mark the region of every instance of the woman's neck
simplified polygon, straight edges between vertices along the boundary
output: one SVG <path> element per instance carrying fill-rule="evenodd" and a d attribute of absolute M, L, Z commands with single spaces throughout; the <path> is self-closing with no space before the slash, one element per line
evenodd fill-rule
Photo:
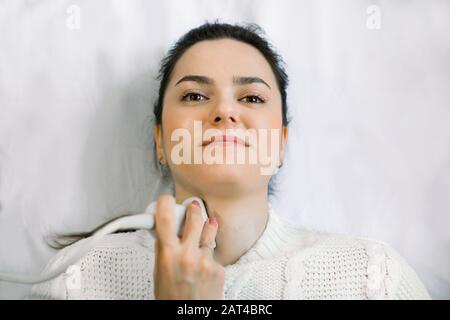
<path fill-rule="evenodd" d="M 209 216 L 217 218 L 218 224 L 218 230 L 216 238 L 216 242 L 217 246 L 214 253 L 214 258 L 224 266 L 235 263 L 239 258 L 251 248 L 260 237 L 264 231 L 268 220 L 268 205 L 267 190 L 261 190 L 260 192 L 250 193 L 238 196 L 217 196 L 209 194 L 197 195 L 202 197 L 205 202 Z M 184 192 L 176 189 L 176 202 L 180 203 L 186 198 L 195 195 L 190 193 Z"/>

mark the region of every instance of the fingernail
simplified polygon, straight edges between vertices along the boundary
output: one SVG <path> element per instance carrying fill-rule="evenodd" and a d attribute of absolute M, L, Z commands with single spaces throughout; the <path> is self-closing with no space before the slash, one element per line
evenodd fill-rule
<path fill-rule="evenodd" d="M 209 217 L 209 223 L 212 225 L 216 226 L 217 224 L 217 219 L 215 217 L 211 217 L 210 219 Z"/>
<path fill-rule="evenodd" d="M 196 200 L 193 200 L 192 203 L 193 204 L 197 206 L 198 207 L 200 207 L 200 203 Z"/>

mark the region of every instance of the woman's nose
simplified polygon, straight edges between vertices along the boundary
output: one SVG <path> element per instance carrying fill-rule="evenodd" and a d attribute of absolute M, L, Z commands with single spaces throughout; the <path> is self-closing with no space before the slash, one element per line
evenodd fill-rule
<path fill-rule="evenodd" d="M 239 115 L 236 106 L 233 105 L 233 102 L 228 102 L 222 101 L 217 103 L 215 107 L 211 110 L 210 119 L 211 124 L 215 125 L 224 124 L 235 124 L 239 122 Z"/>

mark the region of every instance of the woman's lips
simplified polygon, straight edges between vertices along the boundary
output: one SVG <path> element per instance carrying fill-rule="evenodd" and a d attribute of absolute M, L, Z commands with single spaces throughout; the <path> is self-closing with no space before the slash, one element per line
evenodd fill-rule
<path fill-rule="evenodd" d="M 223 135 L 217 135 L 219 136 L 214 136 L 209 139 L 202 142 L 202 146 L 206 146 L 213 143 L 215 144 L 228 145 L 226 144 L 241 145 L 247 147 L 249 146 L 249 144 L 238 137 L 237 136 Z"/>

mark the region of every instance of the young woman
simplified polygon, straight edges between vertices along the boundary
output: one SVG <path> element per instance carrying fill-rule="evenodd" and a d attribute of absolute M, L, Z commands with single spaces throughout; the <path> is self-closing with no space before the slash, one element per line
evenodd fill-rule
<path fill-rule="evenodd" d="M 281 58 L 263 37 L 256 25 L 241 26 L 217 23 L 206 23 L 184 35 L 169 52 L 161 65 L 159 95 L 155 105 L 155 149 L 159 164 L 173 182 L 175 195 L 161 194 L 157 203 L 155 240 L 144 230 L 108 235 L 66 273 L 49 282 L 32 287 L 33 296 L 39 298 L 74 299 L 339 299 L 422 299 L 430 297 L 416 274 L 389 245 L 372 240 L 316 232 L 290 226 L 275 213 L 267 199 L 273 174 L 262 169 L 281 167 L 288 138 L 286 91 L 288 80 Z M 210 218 L 203 224 L 198 204 L 194 202 L 188 206 L 186 220 L 181 237 L 177 236 L 174 220 L 174 205 L 191 196 L 198 196 L 204 201 Z M 201 156 L 236 152 L 248 157 L 244 163 L 231 163 L 216 161 L 179 161 L 192 158 L 195 147 Z M 83 243 L 84 239 L 62 249 L 49 263 L 45 272 L 55 268 Z M 257 149 L 267 151 L 269 161 L 249 162 L 250 153 Z M 251 139 L 252 135 L 243 137 L 238 134 L 227 134 L 231 130 L 250 132 L 257 136 L 264 132 L 269 139 Z M 179 143 L 180 131 L 193 138 L 180 153 Z M 198 138 L 199 128 L 202 132 L 214 130 L 215 134 Z"/>

